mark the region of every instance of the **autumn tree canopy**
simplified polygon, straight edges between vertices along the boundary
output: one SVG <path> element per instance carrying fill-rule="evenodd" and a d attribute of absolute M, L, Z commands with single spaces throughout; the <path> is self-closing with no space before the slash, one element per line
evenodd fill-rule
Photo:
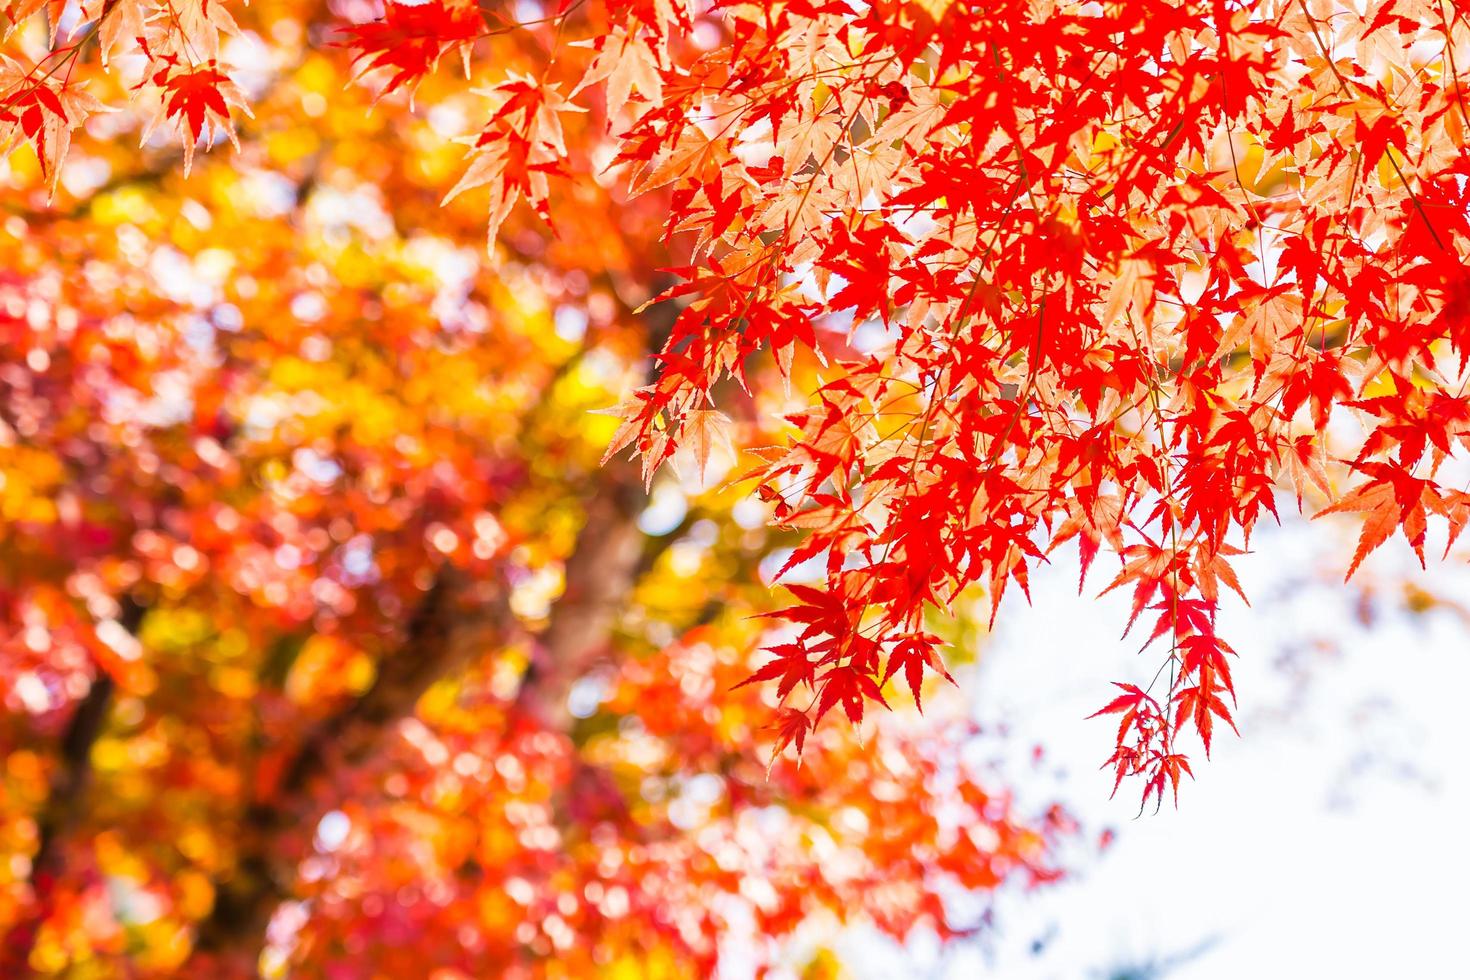
<path fill-rule="evenodd" d="M 759 959 L 814 916 L 961 934 L 945 895 L 1049 878 L 1061 813 L 1018 815 L 960 747 L 969 730 L 951 714 L 896 709 L 945 689 L 976 597 L 990 616 L 1061 546 L 1130 594 L 1147 666 L 1097 703 L 1119 726 L 1108 764 L 1155 805 L 1170 797 L 1234 709 L 1230 646 L 1214 626 L 1256 522 L 1288 506 L 1361 515 L 1356 564 L 1397 533 L 1422 555 L 1433 523 L 1453 542 L 1470 510 L 1452 475 L 1470 435 L 1467 100 L 1457 66 L 1470 63 L 1470 14 L 1459 0 L 1215 0 L 695 3 L 564 0 L 559 4 L 25 0 L 8 4 L 0 130 L 6 147 L 0 386 L 0 600 L 6 758 L 0 905 L 7 969 L 322 973 L 370 964 L 390 975 L 706 971 L 742 929 Z M 875 730 L 860 741 L 834 715 Z"/>

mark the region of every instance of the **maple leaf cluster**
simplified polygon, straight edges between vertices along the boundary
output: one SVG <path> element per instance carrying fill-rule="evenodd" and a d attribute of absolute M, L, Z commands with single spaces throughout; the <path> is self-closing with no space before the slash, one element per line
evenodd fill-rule
<path fill-rule="evenodd" d="M 1470 22 L 1459 5 L 1398 0 L 1355 7 L 1293 2 L 1185 3 L 786 4 L 718 7 L 724 46 L 664 70 L 661 100 L 614 127 L 632 188 L 670 187 L 670 241 L 690 240 L 691 259 L 664 298 L 680 308 L 655 381 L 627 403 L 615 449 L 631 443 L 650 469 L 671 456 L 724 378 L 743 383 L 758 352 L 786 368 L 803 356 L 825 365 L 808 403 L 787 415 L 789 434 L 750 475 L 778 525 L 804 534 L 788 565 L 820 564 L 825 582 L 791 589 L 798 602 L 780 614 L 799 629 L 755 677 L 778 682 L 784 737 L 794 741 L 837 705 L 855 722 L 900 670 L 917 701 L 924 674 L 945 672 L 939 643 L 924 621 L 972 586 L 986 589 L 994 609 L 1064 542 L 1077 541 L 1084 575 L 1103 549 L 1122 562 L 1107 589 L 1127 589 L 1160 664 L 1099 713 L 1121 715 L 1112 768 L 1143 779 L 1143 802 L 1160 801 L 1191 771 L 1182 737 L 1193 731 L 1208 755 L 1217 721 L 1233 727 L 1232 647 L 1214 629 L 1222 591 L 1241 592 L 1230 562 L 1289 491 L 1319 500 L 1319 513 L 1362 512 L 1365 520 L 1348 574 L 1397 530 L 1422 558 L 1430 519 L 1444 520 L 1451 544 L 1466 524 L 1466 492 L 1436 474 L 1467 445 L 1465 262 L 1470 243 L 1466 101 L 1456 65 L 1470 59 Z M 687 34 L 681 13 L 629 13 L 655 40 Z"/>
<path fill-rule="evenodd" d="M 228 67 L 219 61 L 222 40 L 239 36 L 239 28 L 224 4 L 141 0 L 91 0 L 78 4 L 19 0 L 4 9 L 7 38 L 37 23 L 37 11 L 44 11 L 47 30 L 42 36 L 28 31 L 18 37 L 15 53 L 5 52 L 0 90 L 0 147 L 7 151 L 22 140 L 32 146 L 54 190 L 73 133 L 96 114 L 120 108 L 113 99 L 136 105 L 148 114 L 142 137 L 145 142 L 156 127 L 163 124 L 180 134 L 186 173 L 201 138 L 208 146 L 221 134 L 234 141 L 233 111 L 250 113 L 243 93 Z M 123 90 L 101 100 L 87 81 L 89 73 L 76 68 L 94 47 L 109 88 Z"/>

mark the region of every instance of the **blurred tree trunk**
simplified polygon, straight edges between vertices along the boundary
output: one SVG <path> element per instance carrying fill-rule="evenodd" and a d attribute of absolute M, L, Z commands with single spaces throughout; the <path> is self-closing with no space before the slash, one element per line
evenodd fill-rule
<path fill-rule="evenodd" d="M 252 805 L 242 819 L 239 863 L 230 877 L 217 882 L 214 910 L 199 928 L 195 955 L 217 972 L 238 975 L 253 972 L 273 909 L 291 893 L 291 870 L 283 859 L 292 849 L 283 845 L 285 836 L 309 834 L 316 820 L 308 792 L 315 781 L 343 768 L 356 766 L 378 751 L 432 683 L 463 668 L 470 658 L 504 645 L 516 629 L 505 588 L 497 584 L 489 601 L 468 599 L 476 591 L 461 573 L 446 566 L 426 595 L 397 651 L 379 665 L 377 677 L 367 691 L 319 726 L 288 761 L 281 784 L 270 800 Z M 642 554 L 642 536 L 636 524 L 645 497 L 635 464 L 621 463 L 599 470 L 584 524 L 565 566 L 565 592 L 553 607 L 548 625 L 533 643 L 533 654 L 517 694 L 513 714 L 544 730 L 566 732 L 573 720 L 567 708 L 567 691 L 607 650 L 619 609 L 627 602 Z"/>
<path fill-rule="evenodd" d="M 307 835 L 318 817 L 308 792 L 317 780 L 357 765 L 380 750 L 402 720 L 411 716 L 420 697 L 434 682 L 463 668 L 474 657 L 504 646 L 518 630 L 505 583 L 468 582 L 464 574 L 448 565 L 443 567 L 408 626 L 398 650 L 381 662 L 370 688 L 316 728 L 286 763 L 281 783 L 269 801 L 253 804 L 242 818 L 239 859 L 230 876 L 217 881 L 214 907 L 197 931 L 192 963 L 214 975 L 254 975 L 273 911 L 292 894 L 291 835 Z M 626 606 L 644 566 L 644 537 L 636 522 L 647 501 L 639 460 L 617 459 L 591 473 L 593 486 L 584 506 L 584 522 L 564 567 L 564 591 L 552 608 L 546 627 L 531 641 L 531 655 L 510 712 L 509 725 L 526 724 L 545 731 L 568 733 L 573 721 L 568 705 L 569 690 L 608 650 L 619 611 Z M 677 308 L 666 302 L 637 316 L 647 329 L 649 353 L 661 348 L 672 327 Z M 670 281 L 660 275 L 656 288 L 662 289 Z M 625 303 L 624 313 L 634 317 L 632 304 Z"/>
<path fill-rule="evenodd" d="M 114 684 L 111 676 L 99 671 L 72 713 L 60 740 L 58 767 L 53 775 L 47 799 L 37 818 L 37 848 L 31 860 L 29 877 L 34 897 L 26 914 L 9 929 L 0 948 L 0 978 L 24 977 L 29 971 L 28 962 L 41 928 L 54 909 L 55 894 L 65 869 L 65 841 L 80 817 L 91 776 L 91 751 L 111 708 Z M 130 634 L 137 635 L 146 609 L 130 597 L 123 598 L 117 622 Z"/>

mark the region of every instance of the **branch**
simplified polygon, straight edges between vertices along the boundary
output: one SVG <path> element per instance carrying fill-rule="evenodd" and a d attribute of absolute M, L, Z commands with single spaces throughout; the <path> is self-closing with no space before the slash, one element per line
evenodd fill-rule
<path fill-rule="evenodd" d="M 572 721 L 567 703 L 568 689 L 607 653 L 618 611 L 651 563 L 637 519 L 647 502 L 639 462 L 620 457 L 603 466 L 596 489 L 587 504 L 584 524 L 564 568 L 564 594 L 553 608 L 549 624 L 541 634 L 519 687 L 514 713 L 548 730 L 568 731 Z M 629 318 L 641 320 L 647 332 L 647 350 L 650 356 L 645 376 L 652 381 L 658 369 L 656 355 L 668 341 L 680 309 L 673 301 L 654 305 L 640 314 L 635 312 L 639 305 L 629 300 L 611 275 L 606 282 Z M 647 295 L 656 297 L 675 281 L 665 273 L 655 276 Z"/>
<path fill-rule="evenodd" d="M 53 915 L 59 884 L 65 872 L 65 852 L 62 843 L 79 818 L 91 774 L 91 751 L 107 717 L 115 685 L 111 676 L 100 670 L 75 708 L 60 741 L 58 765 L 52 777 L 48 795 L 36 819 L 38 843 L 28 874 L 33 895 L 29 907 L 9 930 L 0 949 L 0 977 L 18 977 L 27 974 L 30 956 L 42 926 Z M 130 597 L 122 598 L 118 622 L 131 634 L 136 635 L 146 609 Z"/>
<path fill-rule="evenodd" d="M 277 904 L 292 893 L 288 869 L 278 866 L 281 839 L 306 824 L 311 808 L 304 796 L 318 778 L 359 765 L 379 749 L 396 722 L 411 715 L 419 698 L 433 683 L 461 668 L 484 644 L 485 632 L 502 638 L 514 621 L 504 589 L 497 589 L 491 597 L 468 609 L 463 600 L 469 590 L 459 569 L 443 565 L 408 626 L 402 646 L 379 663 L 377 674 L 368 690 L 322 722 L 294 751 L 271 798 L 251 803 L 243 817 L 238 863 L 231 876 L 216 883 L 216 900 L 210 915 L 199 926 L 194 953 L 214 961 L 216 967 L 252 973 L 269 919 Z"/>
<path fill-rule="evenodd" d="M 432 683 L 462 667 L 472 654 L 501 645 L 515 624 L 504 589 L 477 608 L 466 610 L 460 599 L 467 590 L 461 574 L 445 566 L 413 618 L 401 647 L 383 661 L 369 690 L 320 724 L 294 753 L 271 800 L 253 803 L 244 814 L 238 863 L 231 877 L 216 883 L 215 907 L 199 929 L 194 950 L 202 968 L 247 973 L 253 969 L 274 908 L 291 894 L 290 870 L 281 858 L 291 850 L 281 846 L 284 837 L 310 825 L 308 791 L 319 778 L 357 766 L 379 749 L 396 722 L 410 715 L 420 697 Z M 566 590 L 538 641 L 518 694 L 514 715 L 538 726 L 566 732 L 572 720 L 566 705 L 567 690 L 607 649 L 618 610 L 626 603 L 642 553 L 642 537 L 636 523 L 644 498 L 636 466 L 630 463 L 608 468 L 588 504 L 586 522 L 566 566 Z"/>
<path fill-rule="evenodd" d="M 565 588 L 545 630 L 539 636 L 518 690 L 514 714 L 545 730 L 567 732 L 572 722 L 567 703 L 569 688 L 607 653 L 619 611 L 626 606 L 643 558 L 643 535 L 636 522 L 647 500 L 636 463 L 621 460 L 607 465 L 587 506 L 584 525 L 564 568 Z"/>

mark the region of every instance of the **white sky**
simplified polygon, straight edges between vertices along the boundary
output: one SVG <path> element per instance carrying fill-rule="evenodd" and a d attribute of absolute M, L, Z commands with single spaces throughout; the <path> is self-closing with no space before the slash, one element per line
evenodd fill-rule
<path fill-rule="evenodd" d="M 1470 574 L 1460 562 L 1420 572 L 1400 538 L 1386 546 L 1367 568 L 1383 585 L 1386 611 L 1369 631 L 1356 622 L 1353 593 L 1335 586 L 1351 544 L 1346 529 L 1294 521 L 1261 533 L 1237 567 L 1255 608 L 1227 601 L 1220 630 L 1240 654 L 1235 672 L 1242 739 L 1219 731 L 1213 761 L 1197 760 L 1195 783 L 1181 786 L 1180 805 L 1135 818 L 1140 787 L 1126 783 L 1110 802 L 1111 774 L 1096 769 L 1110 749 L 1114 722 L 1083 719 L 1111 698 L 1110 680 L 1146 683 L 1159 663 L 1157 651 L 1137 655 L 1137 639 L 1118 641 L 1129 598 L 1121 593 L 1094 598 L 1111 574 L 1100 556 L 1083 597 L 1076 596 L 1076 563 L 1065 559 L 1034 578 L 1032 607 L 1008 596 L 979 670 L 961 681 L 983 723 L 1004 720 L 1010 733 L 996 742 L 1010 783 L 1035 802 L 1058 798 L 1085 822 L 1091 842 L 1102 827 L 1113 826 L 1118 839 L 1102 856 L 1082 854 L 1071 880 L 1057 887 L 1003 896 L 989 937 L 941 956 L 921 937 L 902 950 L 856 934 L 840 945 L 844 960 L 859 978 L 930 977 L 1079 978 L 1179 956 L 1170 980 L 1253 977 L 1445 977 L 1463 968 L 1464 883 L 1470 879 L 1470 764 L 1470 714 L 1461 703 L 1470 691 L 1467 621 L 1451 610 L 1410 617 L 1387 595 L 1396 574 L 1411 574 L 1428 589 L 1470 604 Z M 1040 742 L 1048 751 L 1039 771 L 1029 764 L 1030 748 Z"/>

